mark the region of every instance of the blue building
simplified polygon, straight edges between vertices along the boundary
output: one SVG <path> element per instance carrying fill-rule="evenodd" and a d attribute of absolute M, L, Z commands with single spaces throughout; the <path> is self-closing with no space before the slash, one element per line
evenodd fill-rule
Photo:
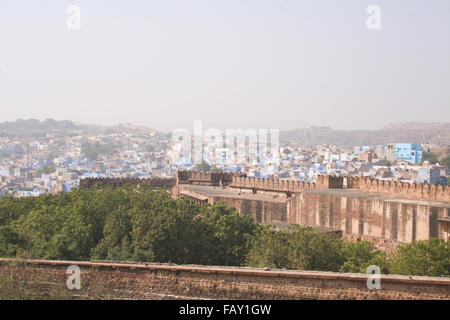
<path fill-rule="evenodd" d="M 64 193 L 72 191 L 73 188 L 78 188 L 78 185 L 76 184 L 63 184 L 63 191 Z"/>
<path fill-rule="evenodd" d="M 412 163 L 420 163 L 422 158 L 422 154 L 424 151 L 421 145 L 420 144 L 400 143 L 396 143 L 395 146 L 395 151 L 396 159 L 402 161 L 406 161 Z"/>
<path fill-rule="evenodd" d="M 440 169 L 438 168 L 419 168 L 418 173 L 418 183 L 435 184 L 439 184 L 440 182 Z"/>

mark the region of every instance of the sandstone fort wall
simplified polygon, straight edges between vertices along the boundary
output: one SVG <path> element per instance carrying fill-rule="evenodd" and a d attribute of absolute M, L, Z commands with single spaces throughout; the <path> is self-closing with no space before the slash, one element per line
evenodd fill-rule
<path fill-rule="evenodd" d="M 352 176 L 342 177 L 318 175 L 315 183 L 278 179 L 263 179 L 230 174 L 227 180 L 226 189 L 233 192 L 225 198 L 210 194 L 204 202 L 213 203 L 221 200 L 229 206 L 233 206 L 242 214 L 248 214 L 261 223 L 282 222 L 341 230 L 344 235 L 352 239 L 370 240 L 378 245 L 391 247 L 397 244 L 437 237 L 446 239 L 449 235 L 445 224 L 438 221 L 450 216 L 449 196 L 450 192 L 448 187 L 429 185 L 390 182 Z M 205 173 L 184 172 L 186 184 L 195 184 L 195 179 L 215 178 Z M 239 196 L 251 194 L 264 197 Z M 233 198 L 233 193 L 240 194 Z M 279 199 L 285 199 L 284 203 Z"/>
<path fill-rule="evenodd" d="M 148 184 L 149 185 L 156 188 L 161 188 L 168 189 L 172 188 L 176 185 L 177 181 L 175 178 L 150 178 L 146 179 L 130 178 L 84 178 L 86 179 L 81 179 L 79 184 L 80 188 L 89 188 L 97 184 L 114 187 L 118 187 L 129 184 L 130 185 Z"/>
<path fill-rule="evenodd" d="M 231 173 L 221 173 L 190 171 L 178 171 L 178 183 L 202 184 L 207 185 L 225 185 L 236 188 L 245 188 L 261 190 L 268 190 L 276 192 L 299 192 L 304 190 L 319 189 L 344 189 L 345 184 L 347 189 L 358 189 L 362 192 L 404 199 L 409 199 L 442 202 L 446 203 L 450 202 L 450 186 L 406 183 L 390 181 L 384 181 L 366 177 L 349 176 L 349 177 L 322 175 L 317 176 L 316 182 L 304 182 L 292 180 L 280 179 L 266 179 L 250 177 Z"/>

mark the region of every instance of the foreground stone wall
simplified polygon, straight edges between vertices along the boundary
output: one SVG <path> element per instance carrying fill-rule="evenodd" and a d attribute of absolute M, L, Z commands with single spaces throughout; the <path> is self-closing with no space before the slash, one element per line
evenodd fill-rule
<path fill-rule="evenodd" d="M 50 297 L 55 294 L 69 298 L 112 299 L 441 299 L 450 300 L 450 278 L 442 278 L 399 276 L 381 276 L 381 289 L 367 289 L 367 275 L 324 272 L 269 270 L 247 268 L 215 267 L 184 265 L 89 262 L 31 260 L 16 261 L 7 259 L 0 259 L 0 275 L 2 279 L 12 279 L 13 284 L 19 289 L 24 287 L 22 282 L 26 280 L 28 288 L 34 289 L 34 297 Z M 69 265 L 78 265 L 81 270 L 81 290 L 66 290 L 66 270 Z"/>

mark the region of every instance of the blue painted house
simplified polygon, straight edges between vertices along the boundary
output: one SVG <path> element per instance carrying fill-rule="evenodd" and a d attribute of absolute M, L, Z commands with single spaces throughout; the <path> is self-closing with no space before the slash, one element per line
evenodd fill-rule
<path fill-rule="evenodd" d="M 406 161 L 412 163 L 420 163 L 422 158 L 422 154 L 424 150 L 420 144 L 402 143 L 396 143 L 395 146 L 395 151 L 396 159 L 402 161 Z"/>

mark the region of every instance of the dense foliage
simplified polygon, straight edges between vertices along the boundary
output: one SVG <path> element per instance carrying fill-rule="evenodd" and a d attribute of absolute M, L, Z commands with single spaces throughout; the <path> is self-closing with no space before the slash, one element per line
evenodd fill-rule
<path fill-rule="evenodd" d="M 439 276 L 444 275 L 449 276 L 450 264 L 450 248 L 449 241 L 446 242 L 442 239 L 432 239 L 428 241 L 413 242 L 400 247 L 398 249 L 395 253 L 391 268 L 393 273 L 397 273 L 413 275 L 422 275 Z"/>
<path fill-rule="evenodd" d="M 437 159 L 436 155 L 431 152 L 424 152 L 422 156 L 421 163 L 422 163 L 426 161 L 431 162 L 429 163 L 434 164 L 438 162 L 438 157 Z"/>
<path fill-rule="evenodd" d="M 86 141 L 84 141 L 81 145 L 81 152 L 85 158 L 87 158 L 91 160 L 92 161 L 96 160 L 102 155 L 111 155 L 115 153 L 122 146 L 118 143 L 106 143 L 102 144 L 99 142 L 93 142 L 93 143 Z"/>
<path fill-rule="evenodd" d="M 388 262 L 385 254 L 375 249 L 371 243 L 366 241 L 356 242 L 351 242 L 339 239 L 336 235 L 328 235 L 316 232 L 311 227 L 300 227 L 293 224 L 289 229 L 283 231 L 266 228 L 254 240 L 250 251 L 247 257 L 247 263 L 252 266 L 293 269 L 316 270 L 342 272 L 365 273 L 369 265 L 378 265 L 383 273 L 388 273 Z"/>
<path fill-rule="evenodd" d="M 56 166 L 54 164 L 50 163 L 46 164 L 41 168 L 36 171 L 36 176 L 39 177 L 43 174 L 46 175 L 53 173 L 56 171 Z"/>
<path fill-rule="evenodd" d="M 450 168 L 450 154 L 449 156 L 445 156 L 440 162 L 441 164 Z"/>
<path fill-rule="evenodd" d="M 258 224 L 249 216 L 241 215 L 233 208 L 227 208 L 222 202 L 209 206 L 200 206 L 189 203 L 186 199 L 174 200 L 165 190 L 155 190 L 147 185 L 132 186 L 127 185 L 116 189 L 105 186 L 77 190 L 63 194 L 21 198 L 4 197 L 0 199 L 0 256 L 51 259 L 82 260 L 115 260 L 171 262 L 181 264 L 227 265 L 350 272 L 366 272 L 368 265 L 378 265 L 384 273 L 444 276 L 450 276 L 450 255 L 448 242 L 441 240 L 420 241 L 399 247 L 390 258 L 374 248 L 372 244 L 364 241 L 353 243 L 334 236 L 316 232 L 312 228 L 293 225 L 284 231 Z"/>

